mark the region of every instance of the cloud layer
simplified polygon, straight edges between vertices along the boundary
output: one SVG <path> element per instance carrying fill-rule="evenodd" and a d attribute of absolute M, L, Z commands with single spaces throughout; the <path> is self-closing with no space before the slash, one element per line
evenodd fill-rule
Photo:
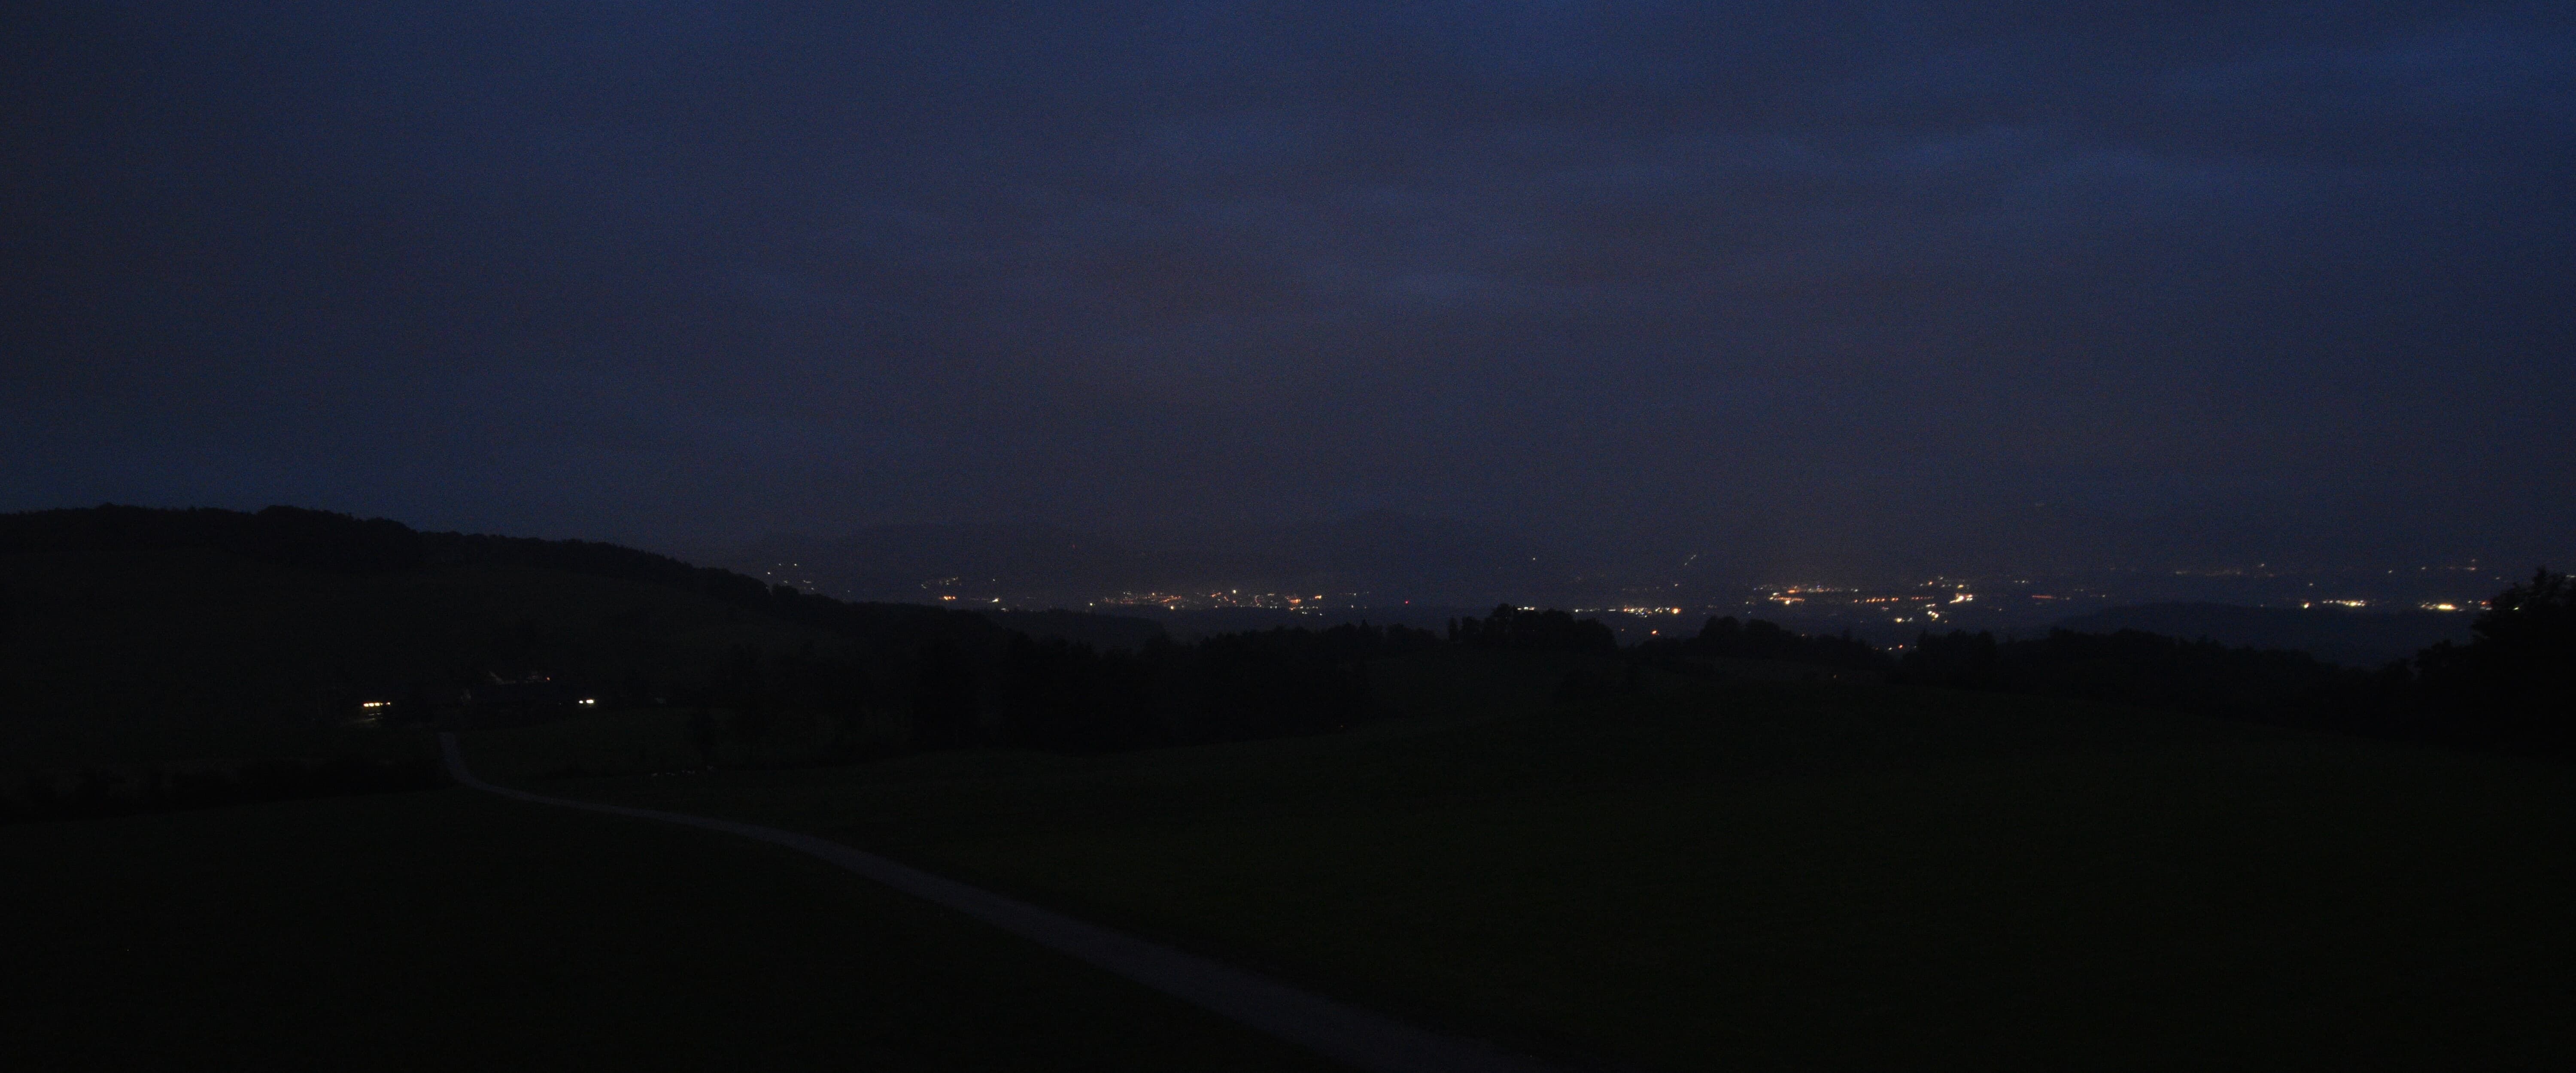
<path fill-rule="evenodd" d="M 1519 524 L 1563 542 L 1856 570 L 2008 562 L 2305 557 L 2322 562 L 2576 551 L 2576 440 L 2563 425 L 2576 365 L 2576 19 L 2561 4 L 1498 4 L 860 5 L 324 4 L 58 5 L 10 35 L 6 194 L 8 508 L 95 502 L 304 503 L 456 526 L 678 543 L 893 520 L 1031 518 L 1138 533 L 1386 509 Z"/>

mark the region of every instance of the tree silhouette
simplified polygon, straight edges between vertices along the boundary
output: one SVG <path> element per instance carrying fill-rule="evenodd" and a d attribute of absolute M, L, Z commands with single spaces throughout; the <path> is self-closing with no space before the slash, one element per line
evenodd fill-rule
<path fill-rule="evenodd" d="M 2417 661 L 2426 694 L 2439 713 L 2473 736 L 2494 736 L 2556 747 L 2576 744 L 2576 581 L 2541 567 L 2529 582 L 2510 586 L 2494 598 L 2472 626 L 2472 639 L 2464 647 L 2447 641 L 2422 651 Z"/>
<path fill-rule="evenodd" d="M 1463 617 L 1449 622 L 1449 640 L 1469 647 L 1522 652 L 1548 651 L 1614 654 L 1619 650 L 1615 632 L 1595 619 L 1577 620 L 1567 611 L 1524 609 L 1500 604 L 1488 618 Z"/>

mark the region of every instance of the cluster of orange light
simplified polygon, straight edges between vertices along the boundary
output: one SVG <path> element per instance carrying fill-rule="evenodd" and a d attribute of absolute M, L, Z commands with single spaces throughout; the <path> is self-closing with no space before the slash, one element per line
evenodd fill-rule
<path fill-rule="evenodd" d="M 1319 605 L 1326 600 L 1325 594 L 1293 595 L 1266 592 L 1245 595 L 1239 589 L 1206 593 L 1205 597 L 1187 593 L 1164 594 L 1158 591 L 1141 594 L 1124 592 L 1093 602 L 1113 606 L 1159 606 L 1171 610 L 1185 609 L 1202 601 L 1213 607 L 1243 607 L 1304 610 L 1310 605 Z M 1359 594 L 1346 594 L 1355 599 Z"/>

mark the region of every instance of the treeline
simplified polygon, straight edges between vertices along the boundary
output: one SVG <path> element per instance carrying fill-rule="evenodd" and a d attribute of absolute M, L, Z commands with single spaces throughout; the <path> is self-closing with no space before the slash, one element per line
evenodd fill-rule
<path fill-rule="evenodd" d="M 177 648 L 128 642 L 131 631 L 106 628 L 82 655 L 98 672 L 54 684 L 44 701 L 54 707 L 110 675 L 158 683 L 142 700 L 253 719 L 264 704 L 281 720 L 330 723 L 362 718 L 386 724 L 475 727 L 540 721 L 588 711 L 659 707 L 688 709 L 706 757 L 787 763 L 925 749 L 1004 746 L 1089 751 L 1306 733 L 1381 717 L 1368 680 L 1368 661 L 1444 643 L 1429 631 L 1361 625 L 1216 636 L 1184 645 L 1156 635 L 1130 649 L 1031 638 L 975 613 L 923 606 L 849 603 L 610 544 L 418 532 L 396 523 L 279 506 L 255 513 L 105 507 L 0 516 L 0 555 L 74 554 L 92 570 L 121 573 L 149 551 L 204 550 L 223 554 L 177 579 L 224 574 L 232 558 L 311 574 L 326 585 L 238 615 L 278 634 L 229 631 L 220 612 Z M 713 624 L 686 602 L 592 589 L 578 609 L 555 601 L 545 616 L 516 612 L 543 574 L 600 578 L 693 594 L 734 610 Z M 106 613 L 168 620 L 163 606 L 205 616 L 206 599 L 174 590 Z M 396 647 L 434 655 L 363 669 L 362 663 Z M 306 621 L 335 613 L 363 635 Z M 87 599 L 74 583 L 55 598 Z M 457 584 L 482 595 L 459 602 Z"/>
<path fill-rule="evenodd" d="M 1426 631 L 1356 624 L 1319 630 L 1287 629 L 1213 636 L 1188 644 L 1157 638 L 1133 650 L 1010 634 L 994 645 L 975 646 L 942 639 L 899 653 L 807 648 L 784 653 L 739 649 L 706 687 L 684 691 L 699 751 L 706 760 L 794 763 L 854 759 L 898 751 L 993 747 L 1094 752 L 1305 734 L 1356 725 L 1388 715 L 1370 688 L 1369 661 L 1438 646 L 1441 639 Z"/>
<path fill-rule="evenodd" d="M 2464 646 L 2444 641 L 2423 651 L 2414 663 L 2415 679 L 2408 696 L 2424 718 L 2447 726 L 2456 734 L 2474 739 L 2534 744 L 2560 751 L 2576 750 L 2576 583 L 2568 575 L 2539 570 L 2530 583 L 2513 586 L 2493 599 L 2472 627 L 2472 640 Z"/>
<path fill-rule="evenodd" d="M 1639 646 L 1640 656 L 1665 659 L 1755 659 L 1870 672 L 1885 672 L 1891 665 L 1888 655 L 1876 647 L 1847 633 L 1836 635 L 1810 635 L 1797 633 L 1772 622 L 1756 619 L 1741 623 L 1731 616 L 1710 618 L 1695 636 L 1685 639 L 1654 639 Z"/>
<path fill-rule="evenodd" d="M 106 553 L 177 549 L 208 549 L 271 565 L 358 575 L 383 574 L 434 566 L 513 567 L 551 571 L 679 589 L 794 624 L 872 638 L 970 635 L 986 631 L 990 624 L 973 613 L 918 605 L 850 603 L 813 595 L 718 568 L 696 566 L 662 555 L 600 542 L 417 531 L 398 522 L 285 506 L 270 506 L 254 514 L 213 508 L 166 509 L 108 506 L 0 515 L 0 554 L 55 552 Z"/>
<path fill-rule="evenodd" d="M 1620 649 L 1614 630 L 1596 620 L 1577 620 L 1570 612 L 1498 605 L 1490 616 L 1480 619 L 1471 616 L 1453 619 L 1447 623 L 1447 638 L 1451 643 L 1470 648 L 1516 652 L 1558 652 L 1612 655 Z"/>
<path fill-rule="evenodd" d="M 1609 626 L 1560 611 L 1498 606 L 1489 616 L 1452 619 L 1444 633 L 1365 625 L 1279 630 L 1106 648 L 1012 632 L 977 614 L 923 606 L 849 603 L 610 544 L 419 532 L 398 523 L 277 506 L 258 513 L 109 507 L 0 516 L 0 554 L 115 553 L 187 548 L 349 579 L 348 592 L 397 601 L 405 590 L 373 580 L 471 566 L 491 585 L 515 585 L 513 570 L 587 576 L 694 594 L 752 622 L 789 623 L 809 639 L 681 650 L 725 631 L 673 623 L 697 605 L 625 595 L 585 619 L 462 621 L 455 605 L 388 602 L 384 616 L 452 619 L 405 626 L 447 655 L 365 686 L 397 721 L 459 725 L 556 717 L 583 698 L 611 707 L 687 708 L 705 756 L 796 763 L 912 750 L 999 746 L 1087 752 L 1309 733 L 1386 717 L 1370 681 L 1372 660 L 1438 649 L 1594 657 L 1569 673 L 1567 698 L 1636 687 L 1646 666 L 1718 674 L 1724 660 L 1761 660 L 1911 684 L 2079 697 L 2362 732 L 2559 747 L 2569 744 L 2574 587 L 2547 571 L 2497 597 L 2465 646 L 2439 645 L 2410 662 L 2369 672 L 2338 667 L 2300 653 L 2244 649 L 2128 631 L 2000 641 L 1990 634 L 1926 634 L 1899 657 L 1850 636 L 1805 636 L 1768 621 L 1713 617 L 1691 638 L 1660 638 L 1623 651 Z M 238 694 L 235 709 L 290 695 L 324 697 L 323 680 L 263 652 L 327 648 L 337 639 L 316 633 L 291 646 L 260 638 L 237 639 L 239 656 L 162 672 L 181 687 Z M 120 662 L 144 678 L 182 661 L 139 650 Z M 385 649 L 396 632 L 348 643 L 348 662 Z M 11 593 L 0 592 L 0 656 L 11 646 Z"/>
<path fill-rule="evenodd" d="M 2228 647 L 2207 639 L 2187 640 L 2134 631 L 2095 635 L 2059 630 L 2039 639 L 1999 642 L 1991 633 L 1924 634 L 1887 674 L 1892 682 L 2075 697 L 2177 709 L 2242 719 L 2403 739 L 2560 753 L 2576 750 L 2576 582 L 2544 570 L 2499 594 L 2473 624 L 2468 645 L 2445 642 L 2372 670 L 2336 666 L 2300 652 Z"/>

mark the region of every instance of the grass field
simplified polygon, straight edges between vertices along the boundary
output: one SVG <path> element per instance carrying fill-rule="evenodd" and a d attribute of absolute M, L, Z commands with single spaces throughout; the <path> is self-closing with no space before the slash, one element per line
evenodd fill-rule
<path fill-rule="evenodd" d="M 723 836 L 532 806 L 453 789 L 109 819 L 0 826 L 0 1069 L 909 1069 L 1288 1070 L 1321 1068 L 1315 1060 L 1142 989 L 792 853 Z"/>
<path fill-rule="evenodd" d="M 1828 684 L 1658 681 L 1648 693 L 1557 707 L 1546 702 L 1557 666 L 1428 664 L 1388 667 L 1379 684 L 1419 717 L 1337 736 L 1091 758 L 959 753 L 837 769 L 543 782 L 546 791 L 756 820 L 818 832 L 1451 1029 L 1550 1053 L 1667 1068 L 2552 1067 L 2576 1056 L 2576 773 L 2563 765 L 2459 755 L 2056 701 Z M 536 733 L 478 735 L 469 750 L 504 769 Z M 545 751 L 575 748 L 559 729 Z"/>

